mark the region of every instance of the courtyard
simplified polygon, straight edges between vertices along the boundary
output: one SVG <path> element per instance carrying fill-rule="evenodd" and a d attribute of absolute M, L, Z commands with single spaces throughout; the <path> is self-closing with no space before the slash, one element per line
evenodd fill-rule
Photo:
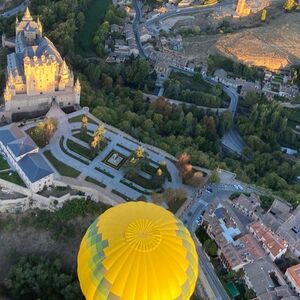
<path fill-rule="evenodd" d="M 161 150 L 142 143 L 115 128 L 103 123 L 105 131 L 97 152 L 94 152 L 91 148 L 91 144 L 93 137 L 101 122 L 85 110 L 83 110 L 66 115 L 59 114 L 57 130 L 48 145 L 41 149 L 47 159 L 56 171 L 55 178 L 62 180 L 71 180 L 80 186 L 86 186 L 112 193 L 126 200 L 150 199 L 152 193 L 161 192 L 169 188 L 177 189 L 183 187 L 177 168 L 174 162 L 174 158 Z M 81 120 L 84 113 L 87 116 L 88 122 L 85 134 L 81 133 Z M 141 161 L 137 160 L 137 164 L 131 162 L 136 162 L 134 158 L 137 149 L 143 149 L 144 153 L 144 157 Z M 23 131 L 28 131 L 35 124 L 29 124 L 24 127 Z M 193 193 L 195 189 L 184 186 L 188 193 Z M 55 118 L 56 111 L 53 115 Z"/>

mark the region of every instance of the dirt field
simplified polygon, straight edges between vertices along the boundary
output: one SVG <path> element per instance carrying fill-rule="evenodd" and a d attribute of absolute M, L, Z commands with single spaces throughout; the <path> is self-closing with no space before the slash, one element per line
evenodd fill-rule
<path fill-rule="evenodd" d="M 274 70 L 288 66 L 292 64 L 300 64 L 300 13 L 282 13 L 277 6 L 271 14 L 268 23 L 261 25 L 257 15 L 241 21 L 233 21 L 232 28 L 240 26 L 247 27 L 230 34 L 225 34 L 188 37 L 184 39 L 185 54 L 198 64 L 206 61 L 206 57 L 212 53 L 219 53 L 235 60 L 241 61 L 249 65 L 261 66 Z M 248 28 L 250 26 L 253 28 Z"/>

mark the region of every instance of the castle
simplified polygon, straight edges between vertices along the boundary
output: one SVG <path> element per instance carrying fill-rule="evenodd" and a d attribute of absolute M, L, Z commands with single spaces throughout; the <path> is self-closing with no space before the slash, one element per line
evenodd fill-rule
<path fill-rule="evenodd" d="M 7 55 L 7 81 L 3 97 L 4 99 L 4 107 L 0 108 L 0 122 L 9 122 L 13 120 L 19 120 L 23 118 L 31 118 L 45 114 L 49 109 L 54 100 L 62 108 L 78 106 L 80 102 L 81 87 L 78 78 L 74 85 L 74 75 L 53 44 L 47 37 L 43 36 L 43 29 L 40 20 L 34 21 L 28 8 L 27 8 L 21 22 L 16 18 L 16 32 L 15 41 L 11 42 L 5 39 L 5 34 L 2 38 L 2 46 L 14 47 L 15 52 Z"/>
<path fill-rule="evenodd" d="M 269 6 L 270 2 L 270 0 L 237 0 L 237 3 L 234 17 L 245 17 L 250 15 L 251 14 L 255 14 L 259 12 Z"/>

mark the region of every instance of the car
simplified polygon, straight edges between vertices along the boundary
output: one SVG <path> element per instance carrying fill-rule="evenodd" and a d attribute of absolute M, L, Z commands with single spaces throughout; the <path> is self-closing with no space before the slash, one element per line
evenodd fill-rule
<path fill-rule="evenodd" d="M 208 191 L 212 193 L 213 192 L 212 188 L 207 188 L 207 192 Z"/>
<path fill-rule="evenodd" d="M 178 9 L 176 11 L 177 13 L 181 11 L 182 10 Z"/>
<path fill-rule="evenodd" d="M 238 185 L 239 189 L 243 191 L 245 189 L 240 185 Z"/>

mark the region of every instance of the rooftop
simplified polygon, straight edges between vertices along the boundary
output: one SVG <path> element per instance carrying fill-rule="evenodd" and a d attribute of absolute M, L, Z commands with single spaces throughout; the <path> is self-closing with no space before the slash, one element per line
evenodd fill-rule
<path fill-rule="evenodd" d="M 265 226 L 262 222 L 258 221 L 254 223 L 253 223 L 249 226 L 254 232 L 258 239 L 261 241 L 274 257 L 275 257 L 281 252 L 285 249 L 287 248 L 288 244 L 287 242 L 276 234 L 271 231 L 271 229 L 266 226 Z"/>
<path fill-rule="evenodd" d="M 288 268 L 286 272 L 292 277 L 296 285 L 300 288 L 300 264 L 298 264 L 294 266 Z"/>

